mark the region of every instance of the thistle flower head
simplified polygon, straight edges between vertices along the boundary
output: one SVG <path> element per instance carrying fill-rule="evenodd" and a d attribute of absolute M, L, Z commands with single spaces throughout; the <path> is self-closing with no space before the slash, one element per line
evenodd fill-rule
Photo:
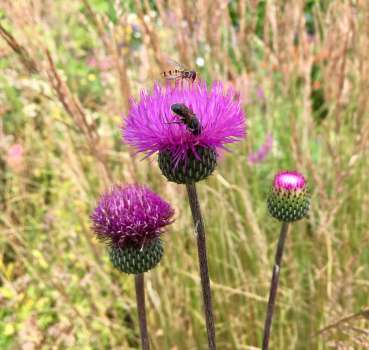
<path fill-rule="evenodd" d="M 155 83 L 152 93 L 142 90 L 139 102 L 133 101 L 123 129 L 123 136 L 126 142 L 141 152 L 148 156 L 158 152 L 169 152 L 176 164 L 187 159 L 191 154 L 196 156 L 196 147 L 200 147 L 215 150 L 225 148 L 225 145 L 241 140 L 245 135 L 245 117 L 239 100 L 235 91 L 231 89 L 225 91 L 221 82 L 216 82 L 209 88 L 202 81 L 184 86 L 168 86 L 162 87 Z M 201 125 L 201 132 L 198 134 L 190 132 L 188 127 L 170 108 L 176 104 L 183 104 L 192 110 Z"/>
<path fill-rule="evenodd" d="M 310 203 L 310 197 L 307 186 L 307 182 L 302 174 L 295 171 L 282 171 L 275 175 L 272 188 L 268 197 L 267 204 L 270 214 L 277 219 L 284 222 L 290 222 L 298 220 L 304 217 L 308 211 Z"/>
<path fill-rule="evenodd" d="M 159 237 L 163 231 L 164 227 L 171 223 L 174 212 L 170 205 L 156 194 L 144 186 L 136 185 L 130 185 L 126 187 L 116 186 L 101 197 L 97 206 L 90 216 L 93 224 L 93 229 L 99 238 L 105 241 L 112 246 L 122 248 L 130 247 L 141 248 Z"/>

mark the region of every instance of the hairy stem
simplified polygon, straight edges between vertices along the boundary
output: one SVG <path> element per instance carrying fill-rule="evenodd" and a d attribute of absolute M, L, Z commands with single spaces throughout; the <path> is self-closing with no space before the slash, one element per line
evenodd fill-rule
<path fill-rule="evenodd" d="M 199 202 L 195 184 L 188 184 L 186 185 L 195 229 L 197 240 L 198 255 L 203 299 L 208 341 L 209 349 L 214 350 L 216 349 L 214 321 L 211 294 L 210 283 L 207 260 L 206 241 L 204 225 Z"/>
<path fill-rule="evenodd" d="M 149 350 L 150 348 L 148 333 L 147 329 L 146 314 L 145 305 L 144 282 L 144 274 L 135 274 L 135 284 L 136 294 L 137 308 L 139 321 L 141 341 L 142 350 Z"/>
<path fill-rule="evenodd" d="M 262 346 L 262 350 L 269 350 L 269 342 L 273 315 L 278 287 L 280 270 L 284 247 L 285 242 L 289 226 L 289 223 L 283 222 L 281 229 L 276 252 L 275 261 L 271 282 L 269 298 L 265 323 L 264 328 L 263 342 Z"/>

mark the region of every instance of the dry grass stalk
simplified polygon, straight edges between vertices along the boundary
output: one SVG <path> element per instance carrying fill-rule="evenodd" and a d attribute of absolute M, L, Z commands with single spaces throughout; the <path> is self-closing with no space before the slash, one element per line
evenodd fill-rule
<path fill-rule="evenodd" d="M 29 54 L 27 50 L 22 46 L 18 43 L 14 36 L 1 25 L 1 22 L 0 24 L 0 35 L 6 42 L 11 48 L 14 52 L 19 58 L 21 62 L 25 67 L 29 73 L 34 74 L 38 73 L 38 68 L 36 63 Z"/>

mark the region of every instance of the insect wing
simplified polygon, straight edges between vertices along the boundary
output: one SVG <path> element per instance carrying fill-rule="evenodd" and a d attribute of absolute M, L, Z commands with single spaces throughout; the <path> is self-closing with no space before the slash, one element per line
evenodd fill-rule
<path fill-rule="evenodd" d="M 178 62 L 170 58 L 166 58 L 167 63 L 172 66 L 178 68 L 176 69 L 181 70 L 183 71 L 188 69 L 185 66 Z"/>

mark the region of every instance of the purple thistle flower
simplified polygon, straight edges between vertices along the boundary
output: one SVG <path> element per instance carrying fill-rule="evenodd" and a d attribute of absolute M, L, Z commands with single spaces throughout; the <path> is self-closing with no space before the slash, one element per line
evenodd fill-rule
<path fill-rule="evenodd" d="M 162 87 L 155 83 L 152 93 L 145 91 L 140 92 L 140 102 L 132 101 L 131 108 L 123 126 L 123 137 L 126 142 L 137 149 L 137 152 L 142 152 L 148 156 L 160 151 L 169 151 L 173 159 L 177 163 L 182 160 L 186 160 L 190 151 L 196 156 L 196 147 L 210 148 L 214 150 L 225 149 L 225 144 L 237 142 L 245 136 L 246 120 L 239 100 L 236 93 L 233 89 L 225 90 L 221 82 L 215 82 L 209 89 L 204 81 L 189 84 Z M 171 106 L 178 103 L 184 104 L 194 112 L 201 125 L 201 133 L 197 136 L 190 132 L 187 128 L 171 110 Z"/>
<path fill-rule="evenodd" d="M 164 227 L 171 223 L 174 212 L 170 205 L 159 196 L 146 187 L 138 185 L 130 185 L 125 187 L 116 185 L 113 189 L 102 195 L 97 206 L 90 216 L 93 224 L 93 228 L 99 239 L 106 241 L 114 247 L 124 248 L 132 246 L 135 247 L 142 247 L 148 244 L 160 236 Z"/>
<path fill-rule="evenodd" d="M 268 134 L 265 141 L 257 151 L 252 153 L 248 156 L 248 161 L 250 165 L 254 165 L 263 161 L 264 161 L 268 154 L 271 152 L 273 144 L 273 138 L 271 134 Z"/>
<path fill-rule="evenodd" d="M 306 185 L 306 181 L 303 175 L 298 172 L 294 171 L 282 171 L 278 173 L 275 176 L 273 183 L 273 187 L 278 190 L 282 190 L 293 191 L 305 189 Z"/>

